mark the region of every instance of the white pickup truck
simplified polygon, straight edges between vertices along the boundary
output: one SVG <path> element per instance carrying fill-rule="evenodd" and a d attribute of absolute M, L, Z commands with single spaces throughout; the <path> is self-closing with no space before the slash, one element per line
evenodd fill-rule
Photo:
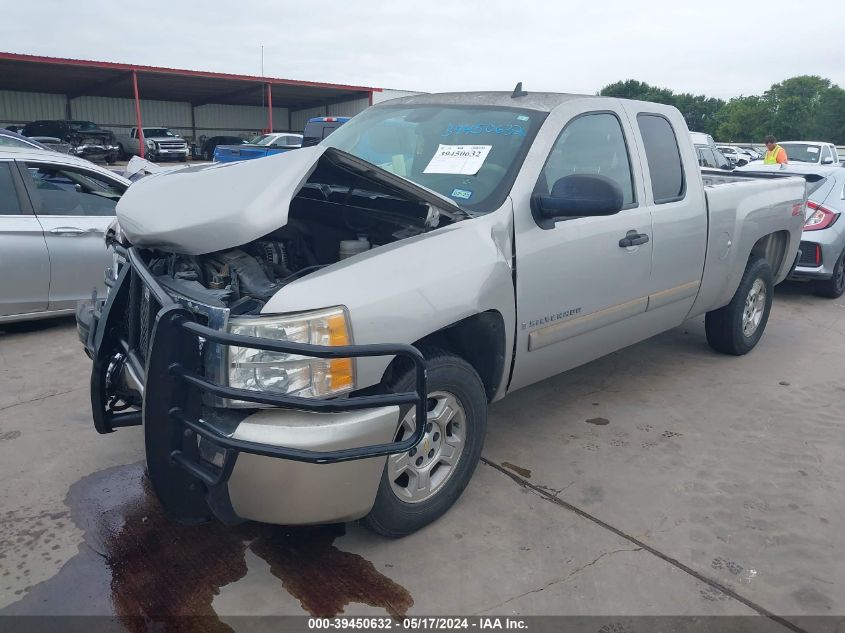
<path fill-rule="evenodd" d="M 487 405 L 518 389 L 705 315 L 707 340 L 720 353 L 744 355 L 760 341 L 770 313 L 774 286 L 791 272 L 801 237 L 808 185 L 804 178 L 701 170 L 684 119 L 675 107 L 593 96 L 516 92 L 411 96 L 379 104 L 352 119 L 318 145 L 253 161 L 209 165 L 148 176 L 131 187 L 116 207 L 118 223 L 107 238 L 115 251 L 108 300 L 79 306 L 79 333 L 94 363 L 91 383 L 94 425 L 101 433 L 143 423 L 149 480 L 170 516 L 190 522 L 213 515 L 226 522 L 249 520 L 283 524 L 323 523 L 359 519 L 388 537 L 406 535 L 439 517 L 459 497 L 477 465 L 486 433 Z M 511 421 L 529 427 L 530 418 Z"/>
<path fill-rule="evenodd" d="M 187 161 L 189 150 L 187 142 L 181 137 L 165 127 L 149 127 L 143 126 L 144 158 L 150 161 L 157 161 L 171 159 L 175 159 L 183 162 Z M 140 156 L 141 137 L 138 133 L 138 128 L 133 127 L 128 134 L 116 136 L 122 160 L 134 155 Z"/>

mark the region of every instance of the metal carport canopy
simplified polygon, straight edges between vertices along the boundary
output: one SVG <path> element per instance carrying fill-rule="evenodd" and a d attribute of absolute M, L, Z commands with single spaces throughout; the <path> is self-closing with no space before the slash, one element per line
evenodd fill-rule
<path fill-rule="evenodd" d="M 133 72 L 137 74 L 139 90 L 143 99 L 189 102 L 195 106 L 212 103 L 230 105 L 257 105 L 261 103 L 262 91 L 268 85 L 275 106 L 296 110 L 366 97 L 372 101 L 372 93 L 382 89 L 377 88 L 275 78 L 97 61 L 58 58 L 0 52 L 0 90 L 65 94 L 70 98 L 82 96 L 95 96 L 131 98 L 133 94 L 132 79 Z"/>

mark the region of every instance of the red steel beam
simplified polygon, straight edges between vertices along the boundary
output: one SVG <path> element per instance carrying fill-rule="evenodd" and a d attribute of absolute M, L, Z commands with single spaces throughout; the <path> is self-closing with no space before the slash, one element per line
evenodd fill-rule
<path fill-rule="evenodd" d="M 267 87 L 267 93 L 268 115 L 268 133 L 273 133 L 273 114 L 272 95 L 272 91 L 271 86 L 268 82 Z"/>
<path fill-rule="evenodd" d="M 285 79 L 192 70 L 97 61 L 73 59 L 0 52 L 0 60 L 28 62 L 42 64 L 54 64 L 83 67 L 143 72 L 149 74 L 160 74 L 198 77 L 269 83 L 275 85 L 285 85 L 305 87 L 314 87 L 365 92 L 382 92 L 381 88 Z"/>
<path fill-rule="evenodd" d="M 132 79 L 133 83 L 137 134 L 139 145 L 139 156 L 143 159 L 145 155 L 145 141 L 143 135 L 142 121 L 141 114 L 139 94 L 137 79 L 137 72 L 134 68 L 132 71 Z"/>

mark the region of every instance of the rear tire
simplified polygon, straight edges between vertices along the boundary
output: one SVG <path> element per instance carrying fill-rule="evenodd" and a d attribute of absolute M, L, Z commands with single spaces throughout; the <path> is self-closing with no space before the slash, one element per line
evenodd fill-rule
<path fill-rule="evenodd" d="M 713 349 L 722 353 L 740 356 L 748 353 L 756 346 L 763 334 L 769 317 L 773 296 L 773 280 L 772 271 L 766 259 L 753 255 L 749 260 L 739 285 L 730 303 L 722 308 L 707 313 L 705 320 L 707 341 Z"/>
<path fill-rule="evenodd" d="M 487 401 L 483 384 L 476 371 L 463 359 L 442 350 L 432 348 L 422 350 L 426 357 L 429 399 L 428 430 L 422 442 L 409 452 L 387 457 L 374 505 L 364 523 L 377 533 L 390 538 L 403 537 L 416 531 L 440 517 L 454 504 L 469 482 L 480 458 L 486 431 Z M 392 390 L 399 392 L 413 390 L 415 373 L 412 367 L 393 381 Z M 408 437 L 417 426 L 413 409 L 404 416 L 397 432 L 397 439 Z"/>
<path fill-rule="evenodd" d="M 843 295 L 845 291 L 845 251 L 843 251 L 835 263 L 832 277 L 830 279 L 814 281 L 814 293 L 819 296 L 835 299 Z"/>

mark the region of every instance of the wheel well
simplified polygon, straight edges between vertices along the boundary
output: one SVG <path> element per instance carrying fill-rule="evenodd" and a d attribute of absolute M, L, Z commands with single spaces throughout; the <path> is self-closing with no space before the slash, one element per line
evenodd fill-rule
<path fill-rule="evenodd" d="M 752 248 L 750 256 L 758 256 L 767 260 L 772 270 L 775 277 L 781 268 L 789 240 L 789 233 L 786 231 L 778 231 L 762 237 L 756 242 Z"/>
<path fill-rule="evenodd" d="M 473 366 L 483 383 L 488 401 L 492 400 L 500 384 L 505 366 L 505 348 L 506 340 L 503 317 L 496 311 L 489 311 L 468 317 L 417 340 L 412 344 L 417 347 L 437 347 L 461 357 Z M 411 363 L 405 358 L 398 357 L 390 363 L 384 375 L 384 381 L 390 382 L 393 376 L 403 372 Z"/>

